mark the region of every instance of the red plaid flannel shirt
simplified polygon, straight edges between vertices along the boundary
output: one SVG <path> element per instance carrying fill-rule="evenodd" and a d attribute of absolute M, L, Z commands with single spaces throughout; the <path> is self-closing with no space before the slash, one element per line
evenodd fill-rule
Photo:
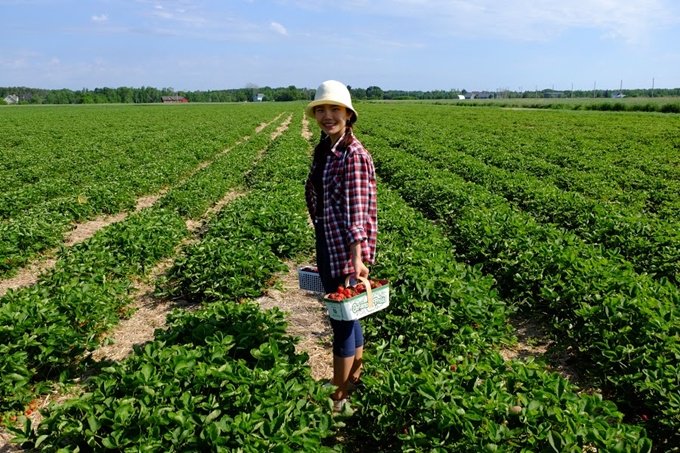
<path fill-rule="evenodd" d="M 313 164 L 305 186 L 306 199 L 308 210 L 313 221 L 319 218 L 324 222 L 325 235 L 329 250 L 331 276 L 338 277 L 355 273 L 351 258 L 350 243 L 361 242 L 362 259 L 364 263 L 374 264 L 377 235 L 377 196 L 375 170 L 371 156 L 357 139 L 353 136 L 350 145 L 342 149 L 337 145 L 344 141 L 339 139 L 326 159 L 323 175 L 324 192 L 323 197 L 324 213 L 316 213 L 316 193 L 310 178 L 317 164 Z"/>

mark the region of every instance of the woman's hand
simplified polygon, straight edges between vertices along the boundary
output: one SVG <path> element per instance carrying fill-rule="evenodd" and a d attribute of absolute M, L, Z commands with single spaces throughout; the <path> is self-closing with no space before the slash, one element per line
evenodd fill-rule
<path fill-rule="evenodd" d="M 355 242 L 350 245 L 352 262 L 355 272 L 357 280 L 359 277 L 368 278 L 369 274 L 369 270 L 367 266 L 363 263 L 361 253 L 361 242 Z"/>
<path fill-rule="evenodd" d="M 354 262 L 353 264 L 355 271 L 357 280 L 359 277 L 368 278 L 369 274 L 369 270 L 367 266 L 359 259 L 359 260 Z"/>

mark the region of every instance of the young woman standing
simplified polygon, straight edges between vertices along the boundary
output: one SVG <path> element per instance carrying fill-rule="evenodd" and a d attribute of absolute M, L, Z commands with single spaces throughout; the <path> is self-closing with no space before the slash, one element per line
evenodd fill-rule
<path fill-rule="evenodd" d="M 315 226 L 317 265 L 324 289 L 327 293 L 335 291 L 340 285 L 344 285 L 347 275 L 368 278 L 369 272 L 367 264 L 374 264 L 377 233 L 377 205 L 375 172 L 371 156 L 353 134 L 352 127 L 358 116 L 352 105 L 350 93 L 345 85 L 338 81 L 330 80 L 322 83 L 316 91 L 315 98 L 305 109 L 306 115 L 316 121 L 321 130 L 321 138 L 315 149 L 313 160 L 305 188 L 308 211 Z M 341 411 L 351 387 L 357 383 L 361 373 L 364 342 L 363 333 L 359 321 L 339 321 L 330 319 L 334 334 L 333 345 L 333 385 L 337 386 L 331 397 L 334 401 L 334 410 Z"/>

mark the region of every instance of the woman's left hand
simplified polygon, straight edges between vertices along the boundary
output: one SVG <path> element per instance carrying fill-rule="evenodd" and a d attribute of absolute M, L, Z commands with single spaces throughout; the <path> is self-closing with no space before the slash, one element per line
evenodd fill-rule
<path fill-rule="evenodd" d="M 353 261 L 353 265 L 355 270 L 356 278 L 358 279 L 359 277 L 368 278 L 369 274 L 369 269 L 360 259 Z"/>
<path fill-rule="evenodd" d="M 357 280 L 359 277 L 368 278 L 369 270 L 362 260 L 361 249 L 361 242 L 355 242 L 350 245 L 352 264 L 354 268 Z"/>

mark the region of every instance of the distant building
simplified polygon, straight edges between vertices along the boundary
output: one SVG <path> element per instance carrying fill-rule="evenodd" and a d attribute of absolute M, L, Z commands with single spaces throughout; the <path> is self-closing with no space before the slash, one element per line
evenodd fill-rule
<path fill-rule="evenodd" d="M 190 101 L 189 100 L 182 96 L 162 96 L 162 102 L 165 103 L 187 103 Z"/>
<path fill-rule="evenodd" d="M 612 96 L 612 98 L 620 99 L 625 97 L 625 94 L 618 92 L 619 93 L 614 93 Z"/>
<path fill-rule="evenodd" d="M 465 95 L 461 94 L 459 94 L 458 97 L 459 100 L 463 100 L 466 99 Z"/>
<path fill-rule="evenodd" d="M 5 103 L 9 105 L 13 104 L 17 104 L 19 101 L 19 97 L 16 95 L 9 95 L 4 98 Z"/>
<path fill-rule="evenodd" d="M 258 93 L 253 96 L 253 101 L 256 102 L 262 102 L 264 99 L 264 94 L 260 93 Z"/>

